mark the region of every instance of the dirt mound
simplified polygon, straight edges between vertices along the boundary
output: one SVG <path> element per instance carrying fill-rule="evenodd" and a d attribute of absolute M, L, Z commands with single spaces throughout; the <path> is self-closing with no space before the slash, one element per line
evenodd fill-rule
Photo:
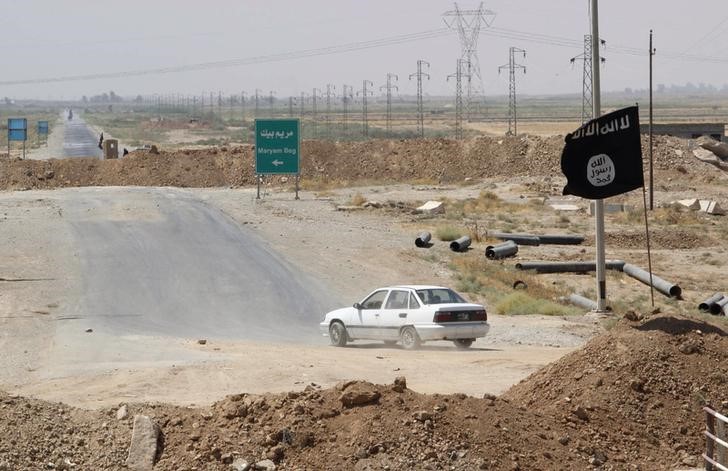
<path fill-rule="evenodd" d="M 728 335 L 724 329 L 702 322 L 680 317 L 661 316 L 637 323 L 622 321 L 608 334 L 595 338 L 583 348 L 534 374 L 507 392 L 503 397 L 514 405 L 526 407 L 535 414 L 547 416 L 569 425 L 571 436 L 578 437 L 572 447 L 597 450 L 610 462 L 625 463 L 644 463 L 647 469 L 666 469 L 673 466 L 698 464 L 695 457 L 704 447 L 705 418 L 700 408 L 706 403 L 723 410 L 728 407 Z"/>
<path fill-rule="evenodd" d="M 302 144 L 302 173 L 305 181 L 342 182 L 366 181 L 393 182 L 424 180 L 443 183 L 463 181 L 467 178 L 509 177 L 528 176 L 534 177 L 561 176 L 560 157 L 564 138 L 525 136 L 499 138 L 479 137 L 464 141 L 444 139 L 409 140 L 372 140 L 356 142 L 307 141 Z M 129 185 L 154 186 L 205 187 L 255 185 L 253 146 L 241 146 L 153 153 L 136 151 L 119 160 L 73 159 L 53 159 L 46 161 L 0 159 L 0 189 L 28 189 L 79 186 L 125 186 Z M 655 153 L 655 167 L 664 175 L 693 174 L 701 178 L 712 179 L 717 170 L 712 165 L 696 161 L 682 140 L 661 136 L 656 138 Z"/>
<path fill-rule="evenodd" d="M 710 236 L 700 232 L 692 230 L 664 228 L 653 228 L 650 229 L 650 240 L 651 248 L 656 249 L 693 249 L 697 247 L 712 247 L 716 245 L 716 241 Z M 633 231 L 610 231 L 605 234 L 605 242 L 608 247 L 623 249 L 644 249 L 646 246 L 646 239 L 644 231 Z M 595 245 L 594 236 L 588 236 L 585 240 L 584 245 Z"/>
<path fill-rule="evenodd" d="M 98 469 L 120 469 L 129 446 L 134 414 L 149 415 L 162 429 L 156 470 L 204 469 L 229 470 L 234 459 L 253 463 L 269 460 L 281 469 L 360 470 L 457 469 L 667 469 L 676 465 L 696 465 L 703 446 L 704 415 L 700 408 L 705 402 L 724 409 L 728 406 L 728 336 L 722 329 L 703 322 L 662 315 L 639 322 L 621 321 L 608 333 L 592 340 L 588 345 L 526 379 L 499 398 L 489 396 L 481 399 L 458 395 L 422 395 L 407 389 L 402 377 L 387 386 L 354 381 L 324 390 L 310 384 L 304 391 L 281 394 L 230 396 L 208 408 L 187 408 L 164 405 L 130 404 L 128 417 L 117 419 L 117 409 L 86 411 L 35 400 L 0 395 L 0 469 L 36 469 L 52 463 L 55 469 Z"/>

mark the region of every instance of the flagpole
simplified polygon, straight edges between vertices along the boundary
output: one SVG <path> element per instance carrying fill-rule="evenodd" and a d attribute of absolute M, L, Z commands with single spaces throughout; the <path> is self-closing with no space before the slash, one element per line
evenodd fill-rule
<path fill-rule="evenodd" d="M 597 288 L 597 312 L 606 312 L 606 276 L 604 210 L 604 199 L 597 199 L 595 202 L 595 225 Z M 592 45 L 592 88 L 593 118 L 598 119 L 601 115 L 600 92 L 600 49 L 600 41 L 598 25 L 598 0 L 591 0 L 591 19 L 592 23 L 591 27 Z"/>

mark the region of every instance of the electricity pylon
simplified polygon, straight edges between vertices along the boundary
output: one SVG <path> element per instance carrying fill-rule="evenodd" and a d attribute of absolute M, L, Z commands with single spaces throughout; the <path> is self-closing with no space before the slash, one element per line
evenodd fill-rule
<path fill-rule="evenodd" d="M 368 137 L 368 105 L 367 101 L 369 96 L 373 95 L 372 91 L 368 90 L 368 86 L 373 86 L 373 82 L 365 79 L 362 83 L 362 89 L 357 94 L 357 95 L 361 94 L 362 98 L 362 119 L 363 133 L 364 137 Z"/>
<path fill-rule="evenodd" d="M 392 89 L 398 90 L 398 86 L 393 84 L 392 80 L 398 81 L 398 75 L 391 73 L 387 73 L 386 85 L 380 87 L 380 92 L 382 89 L 386 89 L 386 130 L 388 137 L 391 137 L 391 121 L 392 99 Z"/>
<path fill-rule="evenodd" d="M 495 17 L 495 13 L 484 8 L 482 1 L 478 8 L 473 10 L 461 10 L 456 2 L 454 9 L 443 13 L 444 21 L 449 28 L 457 31 L 461 46 L 461 54 L 460 59 L 464 60 L 468 68 L 463 72 L 467 77 L 467 107 L 468 119 L 472 118 L 473 104 L 484 98 L 484 88 L 480 70 L 479 61 L 477 50 L 480 30 L 483 25 L 487 27 L 491 25 Z"/>
<path fill-rule="evenodd" d="M 327 139 L 331 139 L 331 114 L 332 104 L 331 102 L 332 98 L 335 98 L 335 86 L 332 84 L 326 84 L 326 115 L 325 119 L 326 127 L 326 135 Z"/>
<path fill-rule="evenodd" d="M 582 123 L 593 119 L 593 103 L 592 80 L 592 34 L 584 35 L 584 52 L 581 54 L 570 59 L 572 65 L 578 60 L 582 60 L 583 64 L 582 104 Z M 603 57 L 600 58 L 601 63 L 604 63 L 606 59 Z M 600 44 L 604 45 L 605 41 L 601 39 Z"/>
<path fill-rule="evenodd" d="M 417 60 L 417 72 L 409 76 L 410 81 L 413 77 L 417 77 L 417 98 L 418 120 L 417 122 L 418 126 L 418 133 L 420 138 L 424 138 L 424 124 L 423 101 L 422 78 L 425 77 L 429 80 L 431 76 L 427 73 L 422 71 L 422 66 L 430 67 L 430 63 L 423 60 Z"/>
<path fill-rule="evenodd" d="M 523 70 L 524 75 L 526 72 L 526 67 L 515 62 L 515 53 L 522 53 L 524 59 L 526 55 L 526 51 L 515 47 L 510 47 L 509 52 L 509 63 L 505 65 L 499 66 L 498 70 L 499 74 L 502 69 L 509 69 L 509 99 L 508 122 L 508 130 L 507 135 L 517 135 L 517 124 L 516 101 L 516 82 L 515 78 L 517 69 Z"/>
<path fill-rule="evenodd" d="M 343 114 L 343 131 L 345 137 L 348 130 L 348 118 L 349 104 L 353 99 L 353 87 L 345 84 L 343 86 L 342 98 Z"/>
<path fill-rule="evenodd" d="M 447 81 L 452 77 L 456 77 L 456 108 L 455 131 L 456 139 L 462 139 L 463 137 L 462 123 L 463 117 L 463 92 L 462 81 L 463 77 L 468 78 L 468 73 L 463 71 L 471 70 L 464 59 L 457 59 L 456 73 L 448 76 Z"/>

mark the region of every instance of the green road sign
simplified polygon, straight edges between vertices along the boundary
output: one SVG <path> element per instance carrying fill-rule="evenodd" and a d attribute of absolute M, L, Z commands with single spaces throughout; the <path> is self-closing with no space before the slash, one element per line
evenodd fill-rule
<path fill-rule="evenodd" d="M 258 175 L 268 174 L 299 174 L 300 150 L 300 128 L 298 119 L 255 119 L 256 171 Z"/>

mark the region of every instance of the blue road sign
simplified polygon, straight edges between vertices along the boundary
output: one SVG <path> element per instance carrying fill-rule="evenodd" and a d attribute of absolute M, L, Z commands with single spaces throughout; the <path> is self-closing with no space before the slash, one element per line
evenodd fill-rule
<path fill-rule="evenodd" d="M 8 141 L 27 141 L 27 118 L 8 118 Z"/>
<path fill-rule="evenodd" d="M 48 121 L 38 121 L 37 124 L 37 131 L 39 135 L 42 134 L 48 134 L 49 132 L 49 125 Z"/>

